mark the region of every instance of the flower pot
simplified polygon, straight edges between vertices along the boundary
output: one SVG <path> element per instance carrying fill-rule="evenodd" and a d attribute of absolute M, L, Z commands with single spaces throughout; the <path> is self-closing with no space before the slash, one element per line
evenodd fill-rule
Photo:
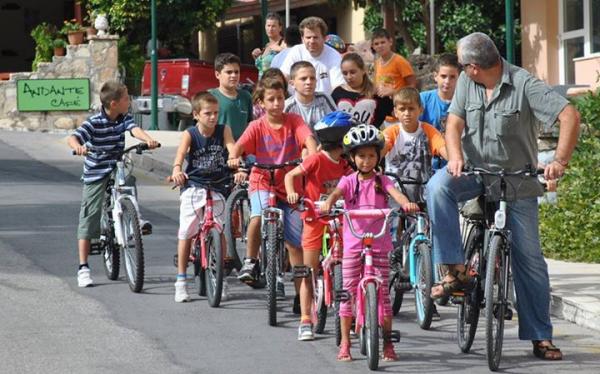
<path fill-rule="evenodd" d="M 70 45 L 75 45 L 82 44 L 83 42 L 84 35 L 84 31 L 78 31 L 74 32 L 69 32 L 67 35 L 68 40 Z"/>
<path fill-rule="evenodd" d="M 91 36 L 93 36 L 97 35 L 97 30 L 92 26 L 90 26 L 86 28 L 86 38 L 89 40 Z"/>
<path fill-rule="evenodd" d="M 65 56 L 65 48 L 63 47 L 54 47 L 54 56 Z"/>

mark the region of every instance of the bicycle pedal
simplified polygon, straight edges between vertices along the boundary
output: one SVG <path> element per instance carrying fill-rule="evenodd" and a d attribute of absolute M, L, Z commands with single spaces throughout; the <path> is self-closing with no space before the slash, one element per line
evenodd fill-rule
<path fill-rule="evenodd" d="M 335 293 L 335 298 L 334 296 L 335 301 L 342 302 L 347 302 L 351 300 L 351 295 L 348 291 L 344 290 L 336 290 Z"/>
<path fill-rule="evenodd" d="M 98 247 L 91 247 L 90 250 L 89 255 L 100 255 L 102 252 L 102 248 Z"/>
<path fill-rule="evenodd" d="M 504 319 L 507 320 L 512 320 L 513 316 L 513 312 L 511 308 L 509 307 L 507 307 L 504 314 Z"/>
<path fill-rule="evenodd" d="M 401 334 L 399 330 L 391 330 L 390 332 L 384 335 L 384 341 L 389 342 L 395 343 L 399 343 L 401 339 Z"/>
<path fill-rule="evenodd" d="M 298 278 L 308 278 L 311 274 L 311 268 L 305 265 L 295 265 L 293 268 L 293 276 L 295 279 Z"/>
<path fill-rule="evenodd" d="M 409 291 L 413 289 L 413 288 L 410 282 L 397 282 L 395 288 L 396 291 Z"/>
<path fill-rule="evenodd" d="M 450 299 L 451 303 L 455 305 L 459 305 L 463 303 L 464 301 L 464 296 L 455 295 L 451 295 Z"/>
<path fill-rule="evenodd" d="M 173 265 L 176 267 L 178 267 L 178 254 L 175 254 L 173 257 Z"/>
<path fill-rule="evenodd" d="M 94 240 L 96 241 L 92 241 L 90 245 L 90 250 L 89 254 L 92 255 L 100 255 L 102 252 L 104 245 L 103 241 L 99 240 Z"/>
<path fill-rule="evenodd" d="M 231 257 L 226 257 L 224 260 L 224 269 L 228 270 L 232 270 L 235 266 L 235 260 Z"/>

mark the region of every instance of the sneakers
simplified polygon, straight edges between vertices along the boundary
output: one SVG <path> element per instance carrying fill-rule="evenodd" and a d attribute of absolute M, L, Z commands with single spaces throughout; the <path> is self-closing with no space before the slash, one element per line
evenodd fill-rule
<path fill-rule="evenodd" d="M 221 301 L 227 301 L 229 297 L 229 288 L 228 284 L 227 279 L 224 278 L 223 280 L 221 297 Z"/>
<path fill-rule="evenodd" d="M 174 298 L 175 302 L 179 303 L 186 302 L 190 301 L 191 299 L 187 291 L 187 284 L 185 280 L 177 280 L 174 285 L 175 287 L 175 294 Z"/>
<path fill-rule="evenodd" d="M 252 258 L 245 258 L 242 267 L 239 272 L 238 279 L 243 282 L 247 283 L 256 282 L 255 273 L 255 269 L 257 260 Z"/>
<path fill-rule="evenodd" d="M 88 267 L 84 267 L 79 270 L 77 274 L 78 286 L 82 288 L 87 287 L 93 286 L 93 281 L 90 275 L 90 270 Z"/>
<path fill-rule="evenodd" d="M 148 235 L 152 234 L 152 226 L 151 222 L 143 219 L 140 219 L 140 223 L 141 231 L 142 235 Z"/>
<path fill-rule="evenodd" d="M 285 300 L 285 287 L 283 281 L 284 280 L 280 277 L 277 277 L 276 286 L 276 299 L 279 300 Z"/>
<path fill-rule="evenodd" d="M 300 297 L 299 294 L 297 294 L 294 299 L 293 306 L 292 310 L 295 315 L 300 315 L 301 313 L 300 301 Z"/>
<path fill-rule="evenodd" d="M 312 324 L 308 323 L 300 323 L 299 327 L 298 328 L 298 340 L 301 341 L 307 341 L 314 340 L 314 335 L 313 331 Z"/>

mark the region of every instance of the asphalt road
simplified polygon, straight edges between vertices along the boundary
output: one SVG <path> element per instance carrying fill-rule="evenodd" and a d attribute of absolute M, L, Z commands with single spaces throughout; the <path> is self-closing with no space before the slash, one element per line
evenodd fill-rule
<path fill-rule="evenodd" d="M 178 195 L 156 176 L 136 171 L 143 214 L 154 223 L 154 234 L 144 238 L 147 274 L 143 294 L 132 294 L 123 277 L 117 281 L 108 281 L 104 275 L 100 257 L 96 256 L 90 258 L 95 288 L 79 289 L 76 283 L 77 258 L 75 233 L 81 195 L 80 175 L 82 159 L 73 157 L 61 140 L 64 136 L 36 133 L 0 132 L 0 282 L 0 373 L 65 373 L 69 372 L 90 373 L 194 373 L 344 373 L 365 372 L 368 368 L 355 343 L 353 351 L 355 362 L 338 364 L 335 359 L 337 351 L 329 322 L 326 333 L 313 342 L 297 342 L 296 337 L 298 319 L 291 312 L 292 291 L 291 282 L 286 283 L 288 299 L 282 303 L 279 315 L 280 324 L 277 328 L 268 327 L 263 292 L 246 287 L 230 276 L 230 299 L 217 308 L 210 308 L 204 298 L 194 295 L 191 303 L 177 304 L 173 301 L 175 268 L 171 265 L 176 243 Z M 415 323 L 412 297 L 408 297 L 399 316 L 394 319 L 395 328 L 402 331 L 402 341 L 395 346 L 400 360 L 392 363 L 382 362 L 379 369 L 385 372 L 435 373 L 460 371 L 470 373 L 487 372 L 483 329 L 481 324 L 471 354 L 461 354 L 455 342 L 455 308 L 439 308 L 443 320 L 434 322 L 431 331 L 420 330 Z M 555 342 L 565 353 L 565 361 L 552 363 L 540 361 L 531 355 L 531 343 L 517 340 L 516 318 L 507 325 L 501 369 L 508 373 L 600 372 L 600 333 L 560 320 L 554 320 Z"/>

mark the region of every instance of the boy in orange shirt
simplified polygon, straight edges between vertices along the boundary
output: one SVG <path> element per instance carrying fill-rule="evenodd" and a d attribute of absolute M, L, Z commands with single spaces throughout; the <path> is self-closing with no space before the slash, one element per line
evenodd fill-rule
<path fill-rule="evenodd" d="M 389 34 L 385 29 L 376 29 L 373 33 L 371 39 L 371 45 L 377 55 L 374 66 L 375 68 L 375 77 L 374 81 L 377 88 L 377 94 L 381 97 L 392 97 L 398 90 L 404 87 L 416 87 L 417 81 L 411 64 L 403 57 L 392 51 L 392 39 Z"/>
<path fill-rule="evenodd" d="M 322 120 L 315 124 L 314 128 L 322 147 L 321 151 L 309 156 L 297 167 L 287 173 L 284 180 L 287 194 L 287 201 L 291 204 L 297 203 L 300 196 L 294 187 L 295 182 L 299 182 L 300 176 L 306 177 L 305 188 L 305 196 L 314 201 L 321 200 L 322 196 L 329 194 L 337 185 L 340 178 L 352 171 L 347 161 L 342 158 L 343 150 L 342 141 L 344 136 L 354 123 L 349 113 L 337 111 L 328 114 Z M 315 272 L 319 267 L 319 256 L 321 252 L 324 226 L 321 222 L 306 220 L 303 227 L 302 238 L 302 262 L 291 263 L 293 265 L 305 264 Z M 305 341 L 314 339 L 311 322 L 312 290 L 311 278 L 302 278 L 300 284 L 300 297 L 301 319 L 298 331 L 298 340 Z"/>

